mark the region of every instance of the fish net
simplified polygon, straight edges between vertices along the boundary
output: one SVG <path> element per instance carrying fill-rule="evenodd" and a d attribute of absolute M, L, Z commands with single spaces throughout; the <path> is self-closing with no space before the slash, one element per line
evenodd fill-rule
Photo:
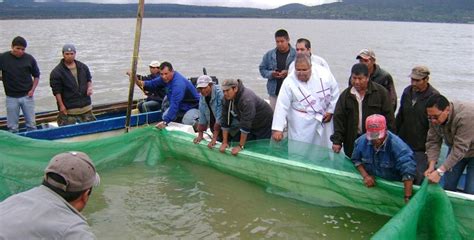
<path fill-rule="evenodd" d="M 285 141 L 277 143 L 267 140 L 248 142 L 245 149 L 236 156 L 230 155 L 230 147 L 224 154 L 215 149 L 209 150 L 206 140 L 197 145 L 192 143 L 194 135 L 182 131 L 160 130 L 150 127 L 133 130 L 129 133 L 90 141 L 70 142 L 35 140 L 0 131 L 0 201 L 11 195 L 37 186 L 41 181 L 44 169 L 53 156 L 63 151 L 83 151 L 93 159 L 99 173 L 138 161 L 142 161 L 152 166 L 165 159 L 188 159 L 196 163 L 206 165 L 264 186 L 268 192 L 328 207 L 343 206 L 366 210 L 378 214 L 395 216 L 373 237 L 379 239 L 445 239 L 472 238 L 474 234 L 474 203 L 472 199 L 450 197 L 437 185 L 425 184 L 420 188 L 415 187 L 416 194 L 409 204 L 405 205 L 403 200 L 404 192 L 402 183 L 385 181 L 377 178 L 377 185 L 373 188 L 366 188 L 359 174 L 350 161 L 341 154 L 335 154 L 329 149 L 299 142 Z"/>

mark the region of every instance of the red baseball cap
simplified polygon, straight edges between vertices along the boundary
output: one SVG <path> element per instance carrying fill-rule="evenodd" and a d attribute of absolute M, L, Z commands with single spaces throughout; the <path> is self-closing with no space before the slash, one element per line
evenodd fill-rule
<path fill-rule="evenodd" d="M 366 136 L 368 140 L 374 140 L 384 138 L 387 130 L 387 129 L 385 117 L 381 115 L 377 114 L 374 114 L 367 117 L 366 122 Z"/>

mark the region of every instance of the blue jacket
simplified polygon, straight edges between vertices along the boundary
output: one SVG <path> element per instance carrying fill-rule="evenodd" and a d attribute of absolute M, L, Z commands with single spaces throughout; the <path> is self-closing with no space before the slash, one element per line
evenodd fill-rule
<path fill-rule="evenodd" d="M 277 69 L 277 64 L 276 53 L 277 49 L 276 48 L 267 52 L 263 57 L 262 61 L 259 66 L 259 70 L 262 77 L 268 79 L 266 87 L 267 87 L 267 91 L 270 96 L 276 96 L 277 80 L 272 77 L 272 72 Z M 291 63 L 295 58 L 296 54 L 296 50 L 292 47 L 290 45 L 290 51 L 287 58 L 286 63 L 286 71 Z"/>
<path fill-rule="evenodd" d="M 221 90 L 219 85 L 214 84 L 212 87 L 211 98 L 210 103 L 209 103 L 213 113 L 216 120 L 216 124 L 217 124 L 221 125 L 222 119 L 222 107 L 224 95 L 223 97 L 223 91 Z M 204 96 L 200 96 L 199 107 L 200 114 L 199 119 L 199 124 L 202 125 L 206 126 L 206 129 L 210 121 L 210 114 L 209 107 L 206 101 Z M 212 130 L 215 126 L 210 126 Z"/>
<path fill-rule="evenodd" d="M 397 136 L 389 131 L 387 131 L 388 135 L 385 143 L 378 152 L 376 152 L 371 142 L 366 137 L 365 133 L 356 140 L 356 145 L 351 158 L 352 161 L 356 167 L 362 164 L 368 173 L 391 181 L 401 181 L 415 178 L 414 177 L 416 172 L 416 163 L 413 156 L 413 153 L 409 146 L 405 143 Z"/>
<path fill-rule="evenodd" d="M 170 104 L 167 114 L 163 116 L 163 120 L 168 123 L 176 119 L 177 115 L 179 111 L 185 112 L 193 108 L 197 108 L 198 106 L 200 96 L 196 89 L 191 82 L 178 72 L 174 71 L 173 79 L 167 83 L 164 82 L 161 77 L 156 78 L 152 80 L 144 82 L 144 89 L 148 91 L 154 91 L 161 87 L 166 87 L 167 91 L 167 97 Z"/>

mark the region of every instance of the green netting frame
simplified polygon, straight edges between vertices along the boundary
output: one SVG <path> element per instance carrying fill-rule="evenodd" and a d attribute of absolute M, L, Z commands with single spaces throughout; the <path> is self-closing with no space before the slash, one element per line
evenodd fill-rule
<path fill-rule="evenodd" d="M 196 145 L 192 143 L 194 135 L 179 131 L 158 130 L 152 127 L 135 130 L 129 133 L 113 137 L 84 142 L 75 142 L 71 143 L 36 140 L 21 137 L 5 132 L 0 132 L 0 201 L 10 195 L 30 188 L 40 183 L 44 169 L 51 157 L 60 152 L 74 150 L 87 152 L 94 161 L 99 172 L 128 164 L 134 161 L 145 161 L 150 165 L 166 157 L 184 159 L 211 166 L 217 169 L 260 184 L 266 187 L 270 192 L 324 206 L 348 206 L 390 216 L 395 215 L 405 205 L 403 199 L 404 193 L 402 183 L 392 182 L 377 179 L 377 187 L 369 189 L 365 187 L 360 176 L 350 161 L 341 154 L 333 154 L 331 150 L 297 142 L 272 143 L 268 140 L 249 142 L 244 150 L 237 157 L 230 155 L 230 148 L 224 155 L 216 149 L 209 150 L 205 141 Z M 449 196 L 455 221 L 449 220 L 451 224 L 441 224 L 445 232 L 448 227 L 457 226 L 455 230 L 467 239 L 474 235 L 474 200 L 466 198 Z M 419 221 L 431 222 L 426 219 L 431 217 L 425 212 L 435 207 L 443 211 L 451 209 L 441 201 L 427 208 L 422 202 L 431 201 L 432 192 L 417 195 L 404 209 L 410 213 L 416 209 L 419 213 L 419 218 L 403 219 L 413 226 L 420 226 Z M 429 228 L 419 227 L 415 236 L 410 235 L 414 240 L 418 236 L 429 236 L 423 233 Z M 437 194 L 445 195 L 444 190 Z M 292 151 L 288 153 L 288 145 Z M 408 235 L 401 235 L 405 239 Z"/>

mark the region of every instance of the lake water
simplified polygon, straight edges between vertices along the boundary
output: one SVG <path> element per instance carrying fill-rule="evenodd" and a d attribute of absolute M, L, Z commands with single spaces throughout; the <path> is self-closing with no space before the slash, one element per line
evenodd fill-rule
<path fill-rule="evenodd" d="M 217 171 L 208 167 L 174 159 L 169 159 L 150 167 L 142 162 L 134 163 L 128 166 L 101 172 L 101 186 L 94 190 L 85 212 L 86 217 L 98 239 L 268 239 L 368 239 L 390 218 L 350 208 L 339 207 L 325 208 L 267 193 L 263 187 Z"/>
<path fill-rule="evenodd" d="M 204 19 L 145 19 L 143 23 L 142 36 L 139 58 L 139 73 L 147 73 L 148 69 L 147 65 L 151 60 L 170 61 L 178 71 L 189 77 L 202 74 L 202 68 L 206 67 L 209 74 L 214 75 L 221 79 L 228 78 L 239 78 L 262 97 L 266 97 L 265 80 L 259 75 L 258 66 L 264 53 L 274 47 L 274 32 L 280 28 L 288 29 L 293 46 L 297 38 L 304 37 L 310 39 L 313 45 L 313 52 L 327 60 L 341 88 L 346 87 L 351 66 L 356 62 L 355 57 L 360 49 L 368 47 L 374 49 L 379 64 L 394 76 L 398 97 L 409 83 L 408 75 L 414 65 L 420 64 L 427 65 L 431 70 L 431 83 L 443 94 L 451 100 L 474 101 L 474 75 L 474 24 L 411 23 L 401 22 L 282 19 L 220 19 L 216 18 Z M 61 46 L 66 43 L 74 43 L 77 48 L 77 59 L 87 64 L 92 72 L 94 87 L 93 103 L 106 103 L 114 101 L 123 101 L 128 99 L 128 79 L 125 73 L 131 66 L 136 19 L 80 19 L 54 20 L 0 20 L 0 48 L 1 52 L 10 50 L 11 40 L 18 35 L 24 36 L 28 42 L 27 51 L 36 57 L 42 73 L 40 83 L 36 93 L 37 111 L 51 110 L 56 108 L 55 101 L 49 86 L 49 74 L 61 57 Z M 0 115 L 5 115 L 5 101 L 3 90 L 0 105 Z M 136 90 L 134 98 L 140 98 L 144 95 Z"/>

